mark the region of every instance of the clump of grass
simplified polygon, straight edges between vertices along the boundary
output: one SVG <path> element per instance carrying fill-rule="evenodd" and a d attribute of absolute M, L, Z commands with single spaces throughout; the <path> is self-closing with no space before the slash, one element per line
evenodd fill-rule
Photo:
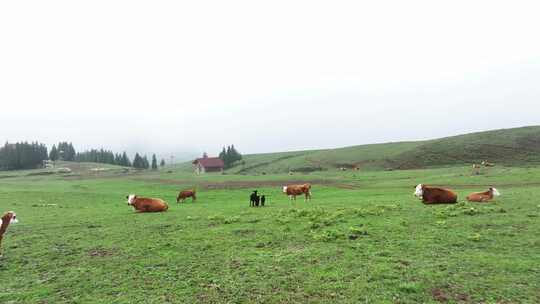
<path fill-rule="evenodd" d="M 234 216 L 224 219 L 223 223 L 226 224 L 230 224 L 240 222 L 240 217 L 238 216 Z"/>
<path fill-rule="evenodd" d="M 477 242 L 481 241 L 482 237 L 479 233 L 476 233 L 472 235 L 467 238 L 472 241 Z"/>
<path fill-rule="evenodd" d="M 223 223 L 225 221 L 225 217 L 221 215 L 210 215 L 212 216 L 208 216 L 208 220 L 214 223 Z"/>
<path fill-rule="evenodd" d="M 349 227 L 349 231 L 348 236 L 349 239 L 353 240 L 357 239 L 362 236 L 367 236 L 368 234 L 367 230 L 366 229 L 363 225 L 359 225 L 359 227 Z"/>
<path fill-rule="evenodd" d="M 329 242 L 334 241 L 338 239 L 343 239 L 345 238 L 345 234 L 341 232 L 334 230 L 327 230 L 320 233 L 314 233 L 313 235 L 313 239 L 318 241 Z"/>

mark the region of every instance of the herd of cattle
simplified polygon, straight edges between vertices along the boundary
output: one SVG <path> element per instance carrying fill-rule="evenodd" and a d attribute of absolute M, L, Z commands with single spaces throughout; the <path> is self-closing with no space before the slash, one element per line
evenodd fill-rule
<path fill-rule="evenodd" d="M 453 204 L 458 202 L 458 195 L 453 191 L 445 188 L 428 186 L 423 184 L 420 184 L 415 187 L 414 195 L 421 199 L 424 204 Z M 128 205 L 133 206 L 136 212 L 162 212 L 167 211 L 169 207 L 165 201 L 161 199 L 155 198 L 138 197 L 137 195 L 131 194 L 126 197 Z M 296 196 L 301 195 L 305 195 L 305 201 L 311 200 L 311 184 L 307 184 L 283 186 L 283 192 L 292 200 L 296 200 Z M 490 187 L 488 191 L 471 193 L 465 198 L 471 202 L 487 202 L 493 199 L 500 194 L 496 188 Z M 7 231 L 9 224 L 18 222 L 16 212 L 10 211 L 4 214 L 0 219 L 0 257 L 2 257 L 2 249 L 1 244 L 4 233 Z M 264 195 L 260 196 L 255 190 L 250 196 L 250 206 L 255 207 L 264 206 L 266 199 Z M 194 203 L 196 200 L 196 191 L 192 189 L 190 190 L 184 190 L 179 193 L 177 197 L 177 203 L 184 202 L 187 198 L 191 198 Z"/>

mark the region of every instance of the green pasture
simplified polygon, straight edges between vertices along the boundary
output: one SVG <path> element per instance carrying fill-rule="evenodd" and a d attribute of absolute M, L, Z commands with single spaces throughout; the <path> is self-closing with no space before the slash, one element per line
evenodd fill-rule
<path fill-rule="evenodd" d="M 97 173 L 88 173 L 87 166 L 70 174 L 32 175 L 32 171 L 0 173 L 0 211 L 15 210 L 21 223 L 11 226 L 3 241 L 4 256 L 0 261 L 0 303 L 540 303 L 540 168 L 515 168 L 498 166 L 472 176 L 469 166 L 422 170 L 339 172 L 328 171 L 302 175 L 194 175 L 186 170 L 166 169 L 156 172 L 124 172 L 117 168 Z M 425 206 L 412 195 L 414 186 L 419 183 L 452 187 L 459 193 L 461 202 L 456 205 Z M 125 197 L 129 193 L 166 199 L 170 207 L 167 213 L 137 214 L 127 205 Z M 281 192 L 281 184 L 300 181 L 313 182 L 313 200 L 307 203 L 301 198 L 292 203 Z M 490 186 L 496 186 L 502 194 L 496 201 L 486 204 L 465 203 L 463 199 L 470 191 L 483 191 Z M 200 197 L 196 203 L 175 204 L 175 196 L 179 189 L 196 187 Z M 255 188 L 269 197 L 265 208 L 249 208 L 248 196 Z"/>

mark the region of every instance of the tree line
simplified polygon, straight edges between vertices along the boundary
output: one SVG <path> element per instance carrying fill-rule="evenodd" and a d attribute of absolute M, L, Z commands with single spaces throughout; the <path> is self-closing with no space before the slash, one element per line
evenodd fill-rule
<path fill-rule="evenodd" d="M 12 144 L 6 142 L 4 146 L 0 148 L 0 170 L 8 170 L 31 169 L 38 167 L 42 164 L 44 160 L 48 158 L 47 147 L 43 144 L 36 142 L 29 143 L 27 142 L 19 142 Z"/>
<path fill-rule="evenodd" d="M 92 149 L 78 153 L 71 142 L 60 142 L 56 144 L 48 151 L 46 145 L 41 143 L 35 142 L 30 143 L 26 142 L 18 142 L 13 144 L 6 142 L 4 146 L 0 147 L 0 170 L 33 169 L 41 167 L 46 160 L 55 161 L 64 161 L 87 162 L 101 163 L 141 169 L 158 169 L 158 162 L 155 154 L 152 155 L 152 161 L 150 165 L 146 155 L 142 156 L 137 152 L 132 163 L 126 152 L 120 153 L 114 153 L 113 151 L 102 149 Z M 166 164 L 163 158 L 159 165 L 163 167 Z"/>
<path fill-rule="evenodd" d="M 223 147 L 223 150 L 219 153 L 219 158 L 223 160 L 226 169 L 227 168 L 231 168 L 234 164 L 236 162 L 242 160 L 242 155 L 238 152 L 234 146 L 235 145 L 230 145 L 232 146 Z"/>

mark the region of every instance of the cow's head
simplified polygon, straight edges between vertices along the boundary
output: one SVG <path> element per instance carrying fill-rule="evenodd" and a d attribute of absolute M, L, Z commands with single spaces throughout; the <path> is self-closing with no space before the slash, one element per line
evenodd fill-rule
<path fill-rule="evenodd" d="M 11 224 L 19 223 L 15 212 L 11 211 L 7 211 L 0 219 L 0 228 L 4 222 L 5 221 Z"/>
<path fill-rule="evenodd" d="M 287 193 L 287 186 L 283 186 L 283 193 Z"/>
<path fill-rule="evenodd" d="M 494 187 L 490 187 L 489 190 L 492 192 L 493 196 L 500 196 L 500 192 L 495 188 Z"/>
<path fill-rule="evenodd" d="M 126 197 L 128 205 L 132 205 L 137 197 L 136 195 L 132 194 L 131 194 L 127 196 Z"/>
<path fill-rule="evenodd" d="M 422 198 L 423 196 L 423 191 L 424 185 L 422 184 L 418 184 L 415 188 L 415 190 L 414 195 L 418 197 L 418 198 Z"/>

